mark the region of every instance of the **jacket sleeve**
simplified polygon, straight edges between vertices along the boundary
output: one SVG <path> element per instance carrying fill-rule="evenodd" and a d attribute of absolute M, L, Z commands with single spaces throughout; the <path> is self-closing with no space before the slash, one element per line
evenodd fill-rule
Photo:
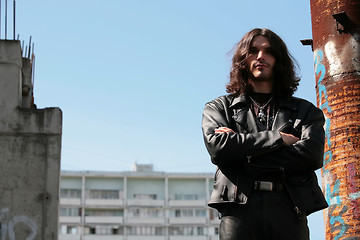
<path fill-rule="evenodd" d="M 303 115 L 298 117 L 297 121 L 301 122 L 299 125 L 299 136 L 300 140 L 291 146 L 284 146 L 269 154 L 264 158 L 259 158 L 259 162 L 276 166 L 284 167 L 286 171 L 307 171 L 319 169 L 323 166 L 324 144 L 325 140 L 324 125 L 325 120 L 322 111 L 311 104 L 307 111 Z"/>
<path fill-rule="evenodd" d="M 256 153 L 267 152 L 283 145 L 283 142 L 278 131 L 267 131 L 255 133 L 240 133 L 232 127 L 231 120 L 232 114 L 224 102 L 224 101 L 217 99 L 206 104 L 203 112 L 202 127 L 205 145 L 211 157 L 211 161 L 216 165 L 225 165 L 238 166 L 246 161 L 247 157 Z M 236 133 L 225 133 L 215 134 L 215 129 L 219 127 L 227 127 L 233 129 Z"/>

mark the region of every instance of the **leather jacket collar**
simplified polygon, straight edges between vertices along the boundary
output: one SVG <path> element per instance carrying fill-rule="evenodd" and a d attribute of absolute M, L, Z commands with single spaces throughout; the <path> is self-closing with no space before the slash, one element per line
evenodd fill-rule
<path fill-rule="evenodd" d="M 249 104 L 250 103 L 249 98 L 247 94 L 241 94 L 238 96 L 233 95 L 229 106 L 230 109 L 237 109 L 236 113 L 232 117 L 236 122 L 249 132 L 258 132 L 258 130 L 254 116 L 251 111 Z M 290 122 L 292 125 L 292 120 L 291 118 L 292 112 L 296 110 L 296 104 L 292 103 L 297 99 L 293 97 L 289 101 L 285 101 L 282 99 L 278 99 L 279 104 L 279 108 L 273 123 L 272 130 L 285 128 Z"/>
<path fill-rule="evenodd" d="M 233 95 L 232 94 L 232 99 L 230 104 L 229 107 L 232 108 L 239 104 L 243 106 L 248 106 L 249 102 L 249 99 L 248 94 L 244 93 L 237 96 Z M 290 110 L 296 110 L 296 106 L 294 105 L 292 100 L 297 98 L 293 97 L 289 100 L 291 101 L 286 101 L 283 99 L 278 99 L 279 103 L 279 108 L 286 108 Z"/>

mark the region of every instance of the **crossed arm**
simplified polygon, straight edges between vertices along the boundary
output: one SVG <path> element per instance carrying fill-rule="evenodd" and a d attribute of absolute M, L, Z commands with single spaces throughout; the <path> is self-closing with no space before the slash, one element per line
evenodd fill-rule
<path fill-rule="evenodd" d="M 211 157 L 211 161 L 216 165 L 224 165 L 235 166 L 245 161 L 250 157 L 254 161 L 258 161 L 264 164 L 279 166 L 295 170 L 311 170 L 321 168 L 324 149 L 324 118 L 323 114 L 320 110 L 306 102 L 301 102 L 300 110 L 296 127 L 299 134 L 296 136 L 289 132 L 273 130 L 257 132 L 236 132 L 235 127 L 230 127 L 231 117 L 231 112 L 227 111 L 228 107 L 228 102 L 223 98 L 206 104 L 203 114 L 202 128 L 206 147 Z"/>
<path fill-rule="evenodd" d="M 294 135 L 281 132 L 280 131 L 281 137 L 283 141 L 286 146 L 289 146 L 299 141 L 300 140 L 299 138 L 294 136 Z M 219 127 L 214 130 L 215 132 L 215 134 L 219 134 L 229 132 L 235 133 L 232 129 L 225 127 Z"/>

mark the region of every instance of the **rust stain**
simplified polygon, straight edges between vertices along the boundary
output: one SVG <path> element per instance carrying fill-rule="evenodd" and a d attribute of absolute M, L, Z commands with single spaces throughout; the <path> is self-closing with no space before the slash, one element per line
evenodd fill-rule
<path fill-rule="evenodd" d="M 341 240 L 360 239 L 360 108 L 360 0 L 310 0 L 311 10 L 315 73 L 318 105 L 323 111 L 326 118 L 325 130 L 326 134 L 326 139 L 324 159 L 324 166 L 322 170 L 322 184 L 323 190 L 330 207 L 324 211 L 325 230 L 327 240 Z M 333 14 L 341 14 L 342 18 L 336 20 Z"/>

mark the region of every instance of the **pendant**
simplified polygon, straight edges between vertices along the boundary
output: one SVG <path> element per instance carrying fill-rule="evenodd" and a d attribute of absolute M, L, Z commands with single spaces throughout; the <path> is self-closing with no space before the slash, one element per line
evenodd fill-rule
<path fill-rule="evenodd" d="M 257 117 L 258 117 L 259 122 L 262 124 L 266 124 L 266 116 L 262 110 L 260 110 Z"/>

